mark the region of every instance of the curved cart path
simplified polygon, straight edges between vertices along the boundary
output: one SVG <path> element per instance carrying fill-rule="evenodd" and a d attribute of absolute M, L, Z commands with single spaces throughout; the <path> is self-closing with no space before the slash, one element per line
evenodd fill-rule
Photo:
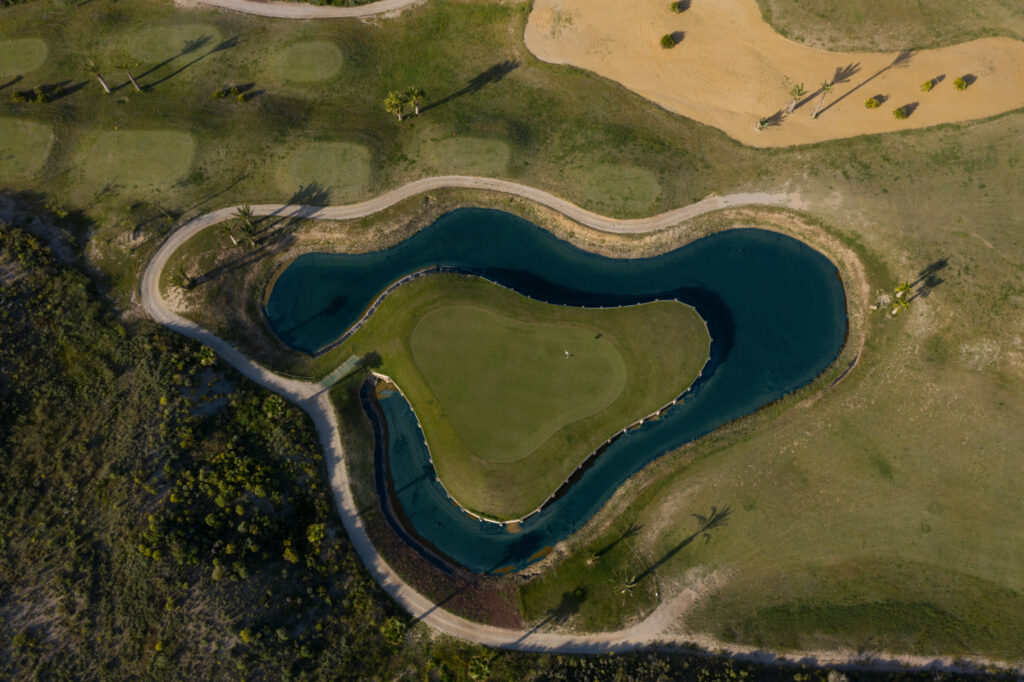
<path fill-rule="evenodd" d="M 235 215 L 236 207 L 227 207 L 195 217 L 171 234 L 148 263 L 141 281 L 141 303 L 153 319 L 172 330 L 202 342 L 249 379 L 301 406 L 313 418 L 323 450 L 337 510 L 357 554 L 384 590 L 415 618 L 446 634 L 488 646 L 532 652 L 591 654 L 629 651 L 652 646 L 697 646 L 736 657 L 762 662 L 807 660 L 811 656 L 819 663 L 885 670 L 904 670 L 908 667 L 955 669 L 953 660 L 893 655 L 869 660 L 853 651 L 801 652 L 782 657 L 750 647 L 730 645 L 693 635 L 673 634 L 673 622 L 697 600 L 711 576 L 692 584 L 633 627 L 613 632 L 582 634 L 499 628 L 472 622 L 448 612 L 408 585 L 381 557 L 367 535 L 351 493 L 336 414 L 328 394 L 321 384 L 283 377 L 254 362 L 228 342 L 170 310 L 159 289 L 159 279 L 171 255 L 192 236 Z M 415 181 L 362 203 L 323 207 L 276 204 L 251 206 L 255 215 L 301 216 L 322 219 L 348 219 L 370 215 L 416 194 L 439 188 L 477 188 L 513 194 L 550 207 L 587 226 L 615 233 L 642 233 L 667 228 L 685 220 L 721 208 L 746 205 L 798 205 L 798 199 L 793 195 L 758 193 L 710 197 L 688 206 L 644 219 L 618 220 L 598 215 L 544 191 L 505 180 L 465 176 L 443 176 Z"/>
<path fill-rule="evenodd" d="M 275 18 L 298 19 L 343 18 L 357 18 L 398 11 L 419 3 L 424 0 L 380 0 L 361 6 L 347 7 L 315 5 L 304 2 L 295 2 L 272 0 L 178 0 L 178 4 L 183 6 L 206 5 L 243 13 Z"/>

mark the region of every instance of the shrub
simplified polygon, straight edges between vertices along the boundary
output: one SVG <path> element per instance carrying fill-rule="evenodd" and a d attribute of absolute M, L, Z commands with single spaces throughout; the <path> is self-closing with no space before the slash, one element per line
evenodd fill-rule
<path fill-rule="evenodd" d="M 660 43 L 661 47 L 665 49 L 669 49 L 675 46 L 676 44 L 675 38 L 670 34 L 666 34 L 661 38 Z"/>
<path fill-rule="evenodd" d="M 928 80 L 921 84 L 921 88 L 922 92 L 929 92 L 934 86 L 934 80 Z"/>
<path fill-rule="evenodd" d="M 685 2 L 681 0 L 680 1 L 672 2 L 670 6 L 671 11 L 676 12 L 674 13 L 679 13 L 683 12 L 686 8 Z"/>
<path fill-rule="evenodd" d="M 908 115 L 906 109 L 903 107 L 897 107 L 893 112 L 893 117 L 898 120 L 906 119 Z"/>
<path fill-rule="evenodd" d="M 213 95 L 215 99 L 221 99 L 225 97 L 227 93 L 225 89 L 219 89 L 214 92 L 214 95 Z"/>
<path fill-rule="evenodd" d="M 28 101 L 24 94 L 19 92 L 14 92 L 10 98 L 11 102 L 16 103 L 24 103 Z"/>
<path fill-rule="evenodd" d="M 954 80 L 954 86 L 956 90 L 961 91 L 966 90 L 968 84 L 965 78 L 961 77 Z"/>
<path fill-rule="evenodd" d="M 230 89 L 229 93 L 233 95 L 237 95 L 239 94 L 239 90 L 237 86 L 232 86 Z"/>
<path fill-rule="evenodd" d="M 244 103 L 247 101 L 247 97 L 245 93 L 241 93 L 237 95 L 237 101 L 240 103 Z"/>
<path fill-rule="evenodd" d="M 877 108 L 881 105 L 879 99 L 875 97 L 871 97 L 866 100 L 864 104 L 865 107 L 871 109 Z"/>

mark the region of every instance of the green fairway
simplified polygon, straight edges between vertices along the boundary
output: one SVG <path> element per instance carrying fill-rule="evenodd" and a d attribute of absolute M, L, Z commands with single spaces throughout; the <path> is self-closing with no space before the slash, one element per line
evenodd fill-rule
<path fill-rule="evenodd" d="M 0 179 L 26 178 L 34 175 L 40 170 L 47 158 L 53 142 L 53 133 L 50 127 L 39 123 L 11 118 L 0 118 Z"/>
<path fill-rule="evenodd" d="M 513 462 L 535 450 L 558 429 L 606 408 L 621 392 L 628 374 L 622 357 L 613 343 L 595 330 L 573 326 L 529 324 L 494 311 L 462 305 L 452 305 L 432 310 L 418 322 L 411 337 L 412 358 L 458 436 L 473 454 L 488 461 Z"/>
<path fill-rule="evenodd" d="M 195 151 L 195 144 L 191 134 L 170 130 L 118 130 L 101 133 L 85 153 L 82 160 L 85 179 L 93 188 L 115 187 L 130 194 L 135 194 L 163 190 L 181 178 L 189 171 Z"/>
<path fill-rule="evenodd" d="M 345 347 L 360 356 L 376 350 L 384 358 L 381 371 L 393 378 L 409 399 L 421 423 L 440 479 L 461 505 L 498 518 L 516 518 L 533 510 L 599 445 L 617 431 L 656 410 L 682 393 L 698 375 L 708 356 L 710 341 L 705 325 L 693 309 L 677 302 L 667 301 L 614 309 L 585 309 L 542 304 L 480 279 L 440 274 L 408 283 L 392 294 Z"/>
<path fill-rule="evenodd" d="M 46 42 L 40 38 L 22 38 L 10 40 L 0 40 L 0 86 L 17 76 L 31 72 L 37 69 L 45 63 L 48 51 Z"/>
<path fill-rule="evenodd" d="M 329 201 L 334 203 L 348 201 L 361 196 L 366 190 L 370 181 L 371 168 L 369 151 L 363 146 L 345 142 L 305 142 L 296 148 L 289 160 L 282 164 L 281 188 L 286 192 L 294 193 L 302 188 L 318 187 L 329 192 Z"/>
<path fill-rule="evenodd" d="M 334 43 L 326 41 L 310 41 L 292 45 L 279 52 L 275 61 L 276 74 L 282 79 L 305 82 L 325 80 L 333 76 L 340 70 L 343 59 L 341 50 Z"/>
<path fill-rule="evenodd" d="M 143 28 L 126 39 L 128 55 L 139 61 L 144 66 L 152 66 L 163 61 L 181 57 L 186 62 L 188 57 L 195 58 L 211 49 L 223 39 L 223 35 L 217 27 L 208 23 L 170 23 Z"/>
<path fill-rule="evenodd" d="M 593 166 L 581 188 L 588 198 L 588 204 L 593 206 L 598 210 L 607 211 L 617 206 L 624 207 L 626 211 L 641 212 L 645 207 L 656 203 L 660 197 L 661 189 L 655 173 L 643 168 L 618 164 L 598 164 Z"/>

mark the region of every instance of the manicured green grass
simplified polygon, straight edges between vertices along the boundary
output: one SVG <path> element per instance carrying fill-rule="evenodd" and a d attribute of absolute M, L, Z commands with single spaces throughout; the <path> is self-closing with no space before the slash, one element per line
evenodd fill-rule
<path fill-rule="evenodd" d="M 707 358 L 710 340 L 704 323 L 692 308 L 670 300 L 616 309 L 585 309 L 542 304 L 483 280 L 451 275 L 437 275 L 412 282 L 393 293 L 343 349 L 361 355 L 375 351 L 383 357 L 381 371 L 392 377 L 407 396 L 422 425 L 439 477 L 452 495 L 467 508 L 499 518 L 517 518 L 535 509 L 597 446 L 620 429 L 662 407 L 683 392 L 698 375 Z"/>
<path fill-rule="evenodd" d="M 100 133 L 84 153 L 81 160 L 85 185 L 97 189 L 113 186 L 122 192 L 133 195 L 147 195 L 161 192 L 185 176 L 189 171 L 195 152 L 194 138 L 187 132 L 171 130 L 119 130 Z"/>
<path fill-rule="evenodd" d="M 0 180 L 31 177 L 40 170 L 48 157 L 54 136 L 50 127 L 39 123 L 11 118 L 0 118 Z"/>
<path fill-rule="evenodd" d="M 488 138 L 448 136 L 444 138 L 438 136 L 442 133 L 428 134 L 424 140 L 415 143 L 411 154 L 418 169 L 425 174 L 459 174 L 489 176 L 501 176 L 507 173 L 511 159 L 511 150 L 509 144 L 499 139 Z"/>
<path fill-rule="evenodd" d="M 596 328 L 556 324 L 542 325 L 512 318 L 492 309 L 453 304 L 439 307 L 422 316 L 411 333 L 410 346 L 413 361 L 457 435 L 475 456 L 491 462 L 513 462 L 531 453 L 559 429 L 606 408 L 620 395 L 627 380 L 627 367 L 615 344 Z"/>
<path fill-rule="evenodd" d="M 340 48 L 332 42 L 320 40 L 297 43 L 279 51 L 275 59 L 276 74 L 282 79 L 305 82 L 325 80 L 332 77 L 341 69 L 343 58 Z"/>
<path fill-rule="evenodd" d="M 593 166 L 591 171 L 587 176 L 582 189 L 587 199 L 587 204 L 600 211 L 608 211 L 621 206 L 631 212 L 640 212 L 645 207 L 656 203 L 661 193 L 661 189 L 656 174 L 643 168 L 618 164 L 598 164 Z"/>
<path fill-rule="evenodd" d="M 863 0 L 859 2 L 838 2 L 834 0 L 757 0 L 763 15 L 782 34 L 794 39 L 839 50 L 889 50 L 920 49 L 962 42 L 967 39 L 992 35 L 1004 35 L 1024 40 L 1024 17 L 1016 0 L 975 0 L 967 7 L 959 0 L 930 0 L 923 2 L 912 0 Z"/>
<path fill-rule="evenodd" d="M 282 176 L 281 187 L 284 191 L 294 193 L 304 188 L 317 187 L 327 191 L 331 202 L 345 202 L 365 195 L 371 176 L 371 164 L 370 153 L 366 147 L 348 142 L 310 142 L 301 143 L 292 153 L 291 157 L 281 164 Z"/>
<path fill-rule="evenodd" d="M 32 37 L 0 41 L 0 86 L 19 75 L 27 74 L 37 69 L 44 64 L 47 54 L 47 43 L 41 38 Z"/>
<path fill-rule="evenodd" d="M 121 36 L 122 51 L 139 62 L 144 70 L 166 60 L 180 59 L 183 64 L 205 53 L 223 40 L 223 33 L 212 23 L 180 23 L 176 20 L 141 28 L 139 31 Z M 107 54 L 113 57 L 120 56 L 107 51 Z"/>

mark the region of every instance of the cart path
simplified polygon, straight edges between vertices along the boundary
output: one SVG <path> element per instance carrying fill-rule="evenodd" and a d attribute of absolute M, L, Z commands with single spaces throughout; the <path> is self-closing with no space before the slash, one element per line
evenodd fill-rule
<path fill-rule="evenodd" d="M 349 7 L 310 4 L 306 2 L 294 2 L 274 0 L 176 0 L 179 6 L 209 6 L 242 13 L 275 18 L 300 19 L 359 18 L 400 11 L 406 8 L 420 3 L 425 0 L 379 0 L 365 5 Z"/>
<path fill-rule="evenodd" d="M 235 215 L 234 205 L 207 213 L 188 221 L 169 236 L 145 267 L 140 288 L 142 306 L 155 321 L 174 331 L 204 343 L 246 377 L 302 407 L 314 421 L 324 453 L 330 484 L 338 512 L 357 555 L 384 590 L 415 618 L 448 635 L 487 646 L 530 652 L 569 654 L 594 654 L 631 651 L 651 647 L 700 647 L 697 652 L 713 651 L 737 658 L 765 663 L 815 660 L 816 664 L 880 670 L 933 669 L 962 670 L 962 663 L 946 658 L 879 654 L 867 655 L 852 651 L 804 651 L 778 655 L 751 647 L 724 643 L 694 634 L 675 634 L 671 628 L 707 588 L 707 579 L 695 579 L 676 596 L 661 603 L 650 615 L 632 627 L 616 631 L 585 634 L 502 628 L 472 622 L 446 611 L 407 584 L 383 559 L 368 537 L 351 492 L 337 417 L 328 393 L 319 382 L 303 381 L 281 376 L 253 361 L 225 340 L 172 311 L 159 292 L 159 279 L 172 254 L 194 235 Z M 420 179 L 361 203 L 324 207 L 282 204 L 253 205 L 253 214 L 324 219 L 348 219 L 369 216 L 413 195 L 440 188 L 476 188 L 511 194 L 541 203 L 589 227 L 613 233 L 644 233 L 664 229 L 694 217 L 723 208 L 742 206 L 802 206 L 798 195 L 771 193 L 748 193 L 714 196 L 684 207 L 643 219 L 619 220 L 595 214 L 547 192 L 511 181 L 469 176 L 442 176 Z"/>

